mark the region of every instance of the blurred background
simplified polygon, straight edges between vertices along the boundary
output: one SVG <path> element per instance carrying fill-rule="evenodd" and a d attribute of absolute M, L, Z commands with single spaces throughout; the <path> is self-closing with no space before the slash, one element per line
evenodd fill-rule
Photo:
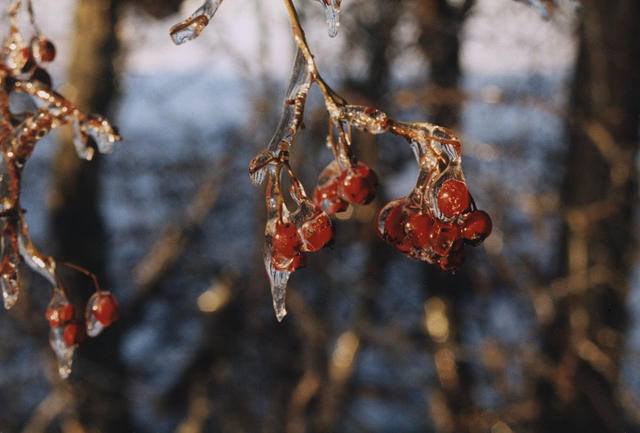
<path fill-rule="evenodd" d="M 344 0 L 339 37 L 329 40 L 320 3 L 308 0 L 296 2 L 319 68 L 328 83 L 350 102 L 380 108 L 396 119 L 433 122 L 454 129 L 463 141 L 463 169 L 477 205 L 491 214 L 495 230 L 481 247 L 468 251 L 466 266 L 454 275 L 406 258 L 377 238 L 372 222 L 381 205 L 409 192 L 418 170 L 407 143 L 394 137 L 355 134 L 356 154 L 379 173 L 381 185 L 377 199 L 370 205 L 348 210 L 349 219 L 336 219 L 337 238 L 332 248 L 310 255 L 308 266 L 292 275 L 288 293 L 288 316 L 277 324 L 261 257 L 265 217 L 263 188 L 252 187 L 246 167 L 266 145 L 278 121 L 295 49 L 286 12 L 280 1 L 228 0 L 199 39 L 176 48 L 167 30 L 199 7 L 199 0 L 33 0 L 37 21 L 44 35 L 55 41 L 59 56 L 50 68 L 56 88 L 84 110 L 108 115 L 124 138 L 113 153 L 89 163 L 76 159 L 67 130 L 43 139 L 25 170 L 22 201 L 35 245 L 48 254 L 92 269 L 120 301 L 121 319 L 99 337 L 79 346 L 70 380 L 59 380 L 44 314 L 52 290 L 40 276 L 27 272 L 19 304 L 0 315 L 0 432 L 235 432 L 364 432 L 387 433 L 440 432 L 640 432 L 640 268 L 638 260 L 638 127 L 640 108 L 640 4 L 635 0 L 584 3 L 583 8 L 561 7 L 546 21 L 531 7 L 509 0 Z M 291 160 L 309 192 L 331 155 L 324 145 L 326 116 L 319 91 L 313 88 L 305 115 L 306 129 L 298 136 Z M 63 276 L 74 302 L 80 306 L 91 292 L 91 280 L 67 271 Z"/>

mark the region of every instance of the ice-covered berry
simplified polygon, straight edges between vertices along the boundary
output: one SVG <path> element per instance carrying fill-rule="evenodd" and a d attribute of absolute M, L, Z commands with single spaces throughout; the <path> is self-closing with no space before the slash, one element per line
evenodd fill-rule
<path fill-rule="evenodd" d="M 347 170 L 342 180 L 338 186 L 338 194 L 345 200 L 351 203 L 358 204 L 367 204 L 371 202 L 375 196 L 378 181 L 376 173 L 366 165 L 359 162 Z"/>
<path fill-rule="evenodd" d="M 430 244 L 431 234 L 433 227 L 433 219 L 426 215 L 420 212 L 411 212 L 408 216 L 405 225 L 405 232 L 413 245 L 418 248 L 426 248 Z"/>
<path fill-rule="evenodd" d="M 485 212 L 481 210 L 474 210 L 466 216 L 462 230 L 463 236 L 466 242 L 476 246 L 489 236 L 492 230 L 492 222 L 490 216 Z"/>
<path fill-rule="evenodd" d="M 271 263 L 276 270 L 292 272 L 306 265 L 306 254 L 302 252 L 296 254 L 292 256 L 285 255 L 274 252 L 271 256 Z"/>
<path fill-rule="evenodd" d="M 63 334 L 63 339 L 65 344 L 69 346 L 73 346 L 78 344 L 83 341 L 86 335 L 85 327 L 83 323 L 76 320 L 68 322 L 64 327 Z"/>
<path fill-rule="evenodd" d="M 438 192 L 437 197 L 437 204 L 439 209 L 446 217 L 453 218 L 460 214 L 470 207 L 470 197 L 465 183 L 454 179 L 450 179 L 443 183 Z"/>
<path fill-rule="evenodd" d="M 330 242 L 334 237 L 334 229 L 329 216 L 321 209 L 317 207 L 317 213 L 306 221 L 303 222 L 299 230 L 302 241 L 302 250 L 308 252 L 318 251 Z"/>
<path fill-rule="evenodd" d="M 460 230 L 458 226 L 454 224 L 447 224 L 436 221 L 433 226 L 433 229 L 431 233 L 431 245 L 436 254 L 443 256 L 447 256 L 453 247 L 455 242 L 460 239 Z"/>
<path fill-rule="evenodd" d="M 287 222 L 278 222 L 275 223 L 275 228 L 272 240 L 272 246 L 274 251 L 282 255 L 290 257 L 299 252 L 301 245 L 301 240 L 298 233 L 297 228 L 293 223 Z"/>

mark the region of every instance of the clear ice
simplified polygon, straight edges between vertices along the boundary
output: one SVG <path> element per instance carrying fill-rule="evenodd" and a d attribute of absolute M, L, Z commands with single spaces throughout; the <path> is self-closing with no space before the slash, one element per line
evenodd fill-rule
<path fill-rule="evenodd" d="M 88 141 L 86 136 L 81 129 L 79 120 L 76 116 L 73 121 L 73 142 L 77 155 L 81 158 L 86 160 L 90 160 L 93 158 L 95 151 L 93 148 L 88 146 Z"/>
<path fill-rule="evenodd" d="M 265 248 L 264 259 L 265 267 L 270 283 L 273 305 L 276 317 L 280 323 L 287 314 L 286 307 L 286 291 L 288 280 L 292 272 L 276 270 L 273 266 L 271 260 L 271 256 L 269 248 Z"/>
<path fill-rule="evenodd" d="M 89 337 L 95 337 L 100 334 L 105 327 L 101 322 L 97 320 L 93 307 L 99 299 L 100 293 L 96 292 L 92 296 L 87 303 L 86 310 L 86 332 Z"/>
<path fill-rule="evenodd" d="M 58 370 L 59 374 L 62 379 L 66 379 L 70 376 L 75 346 L 68 346 L 64 340 L 64 327 L 60 326 L 51 329 L 49 339 L 50 345 L 56 356 L 58 363 Z"/>
<path fill-rule="evenodd" d="M 303 110 L 307 95 L 312 82 L 312 77 L 305 58 L 301 50 L 298 47 L 291 76 L 290 77 L 282 116 L 275 132 L 267 148 L 275 158 L 280 154 L 280 146 L 282 142 L 291 145 L 293 137 L 300 127 L 302 123 Z"/>
<path fill-rule="evenodd" d="M 185 43 L 198 37 L 202 31 L 210 22 L 223 0 L 206 0 L 204 4 L 188 18 L 170 28 L 170 35 L 173 41 L 177 46 Z"/>

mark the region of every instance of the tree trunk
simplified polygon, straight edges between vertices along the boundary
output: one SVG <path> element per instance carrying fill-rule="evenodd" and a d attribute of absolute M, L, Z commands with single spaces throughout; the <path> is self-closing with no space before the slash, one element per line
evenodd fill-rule
<path fill-rule="evenodd" d="M 579 31 L 579 49 L 570 112 L 569 136 L 570 140 L 563 191 L 563 214 L 565 221 L 560 276 L 565 281 L 563 294 L 553 294 L 558 298 L 555 318 L 544 330 L 544 351 L 550 362 L 550 372 L 538 381 L 537 395 L 541 411 L 540 427 L 535 431 L 597 433 L 632 431 L 625 424 L 622 410 L 619 404 L 619 378 L 625 330 L 628 322 L 627 297 L 634 242 L 632 235 L 633 214 L 637 200 L 636 167 L 640 105 L 640 4 L 636 0 L 622 0 L 615 2 L 590 2 L 582 8 L 582 19 Z"/>
<path fill-rule="evenodd" d="M 448 335 L 444 338 L 434 338 L 432 349 L 437 373 L 441 386 L 439 390 L 431 393 L 430 400 L 431 410 L 437 431 L 462 433 L 477 431 L 478 427 L 474 414 L 476 410 L 472 396 L 473 382 L 469 364 L 457 358 L 457 347 L 461 341 L 462 299 L 465 293 L 471 286 L 464 267 L 454 275 L 432 266 L 425 266 L 425 293 L 428 298 L 426 306 L 426 314 L 443 314 L 448 326 Z M 461 99 L 447 96 L 457 92 L 461 71 L 459 58 L 460 46 L 460 30 L 474 1 L 468 0 L 457 7 L 452 5 L 445 0 L 427 0 L 416 3 L 416 14 L 421 22 L 420 46 L 429 60 L 430 66 L 427 87 L 434 96 L 426 108 L 429 113 L 428 121 L 450 128 L 455 128 L 460 118 Z"/>
<path fill-rule="evenodd" d="M 98 276 L 102 288 L 108 290 L 105 268 L 107 241 L 103 221 L 98 206 L 100 198 L 100 157 L 91 162 L 80 161 L 75 152 L 68 129 L 61 139 L 60 147 L 54 161 L 54 175 L 51 205 L 51 215 L 53 236 L 57 243 L 57 253 L 60 258 L 87 268 Z M 79 0 L 76 5 L 75 26 L 75 36 L 68 80 L 72 87 L 68 93 L 70 98 L 82 111 L 95 112 L 107 115 L 116 93 L 115 76 L 113 61 L 117 48 L 116 27 L 118 0 Z M 75 365 L 77 381 L 75 387 L 78 394 L 86 397 L 77 401 L 76 406 L 81 422 L 92 430 L 107 431 L 132 431 L 122 381 L 124 377 L 118 357 L 119 325 L 101 334 L 99 339 L 86 341 L 79 349 Z M 91 293 L 92 283 L 86 276 L 64 270 L 63 279 L 73 298 L 85 301 Z"/>

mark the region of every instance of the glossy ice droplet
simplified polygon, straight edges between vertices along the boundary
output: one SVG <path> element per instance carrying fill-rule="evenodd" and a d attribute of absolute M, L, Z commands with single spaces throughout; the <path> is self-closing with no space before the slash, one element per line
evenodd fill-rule
<path fill-rule="evenodd" d="M 99 116 L 90 116 L 86 121 L 84 130 L 95 142 L 100 153 L 111 153 L 113 149 L 115 142 L 120 140 L 121 138 L 107 120 Z"/>
<path fill-rule="evenodd" d="M 339 24 L 340 26 L 339 19 L 340 8 L 338 0 L 324 0 L 323 2 L 325 9 L 326 21 L 328 25 L 328 33 L 331 38 L 337 36 L 338 30 Z"/>
<path fill-rule="evenodd" d="M 170 28 L 170 35 L 173 41 L 177 46 L 185 43 L 198 37 L 202 31 L 209 23 L 213 17 L 222 1 L 223 0 L 206 0 L 204 4 L 188 18 Z"/>
<path fill-rule="evenodd" d="M 58 371 L 62 379 L 68 378 L 71 372 L 71 370 L 75 346 L 67 345 L 64 340 L 64 327 L 56 327 L 51 329 L 49 339 L 50 345 L 56 356 L 58 363 Z"/>

